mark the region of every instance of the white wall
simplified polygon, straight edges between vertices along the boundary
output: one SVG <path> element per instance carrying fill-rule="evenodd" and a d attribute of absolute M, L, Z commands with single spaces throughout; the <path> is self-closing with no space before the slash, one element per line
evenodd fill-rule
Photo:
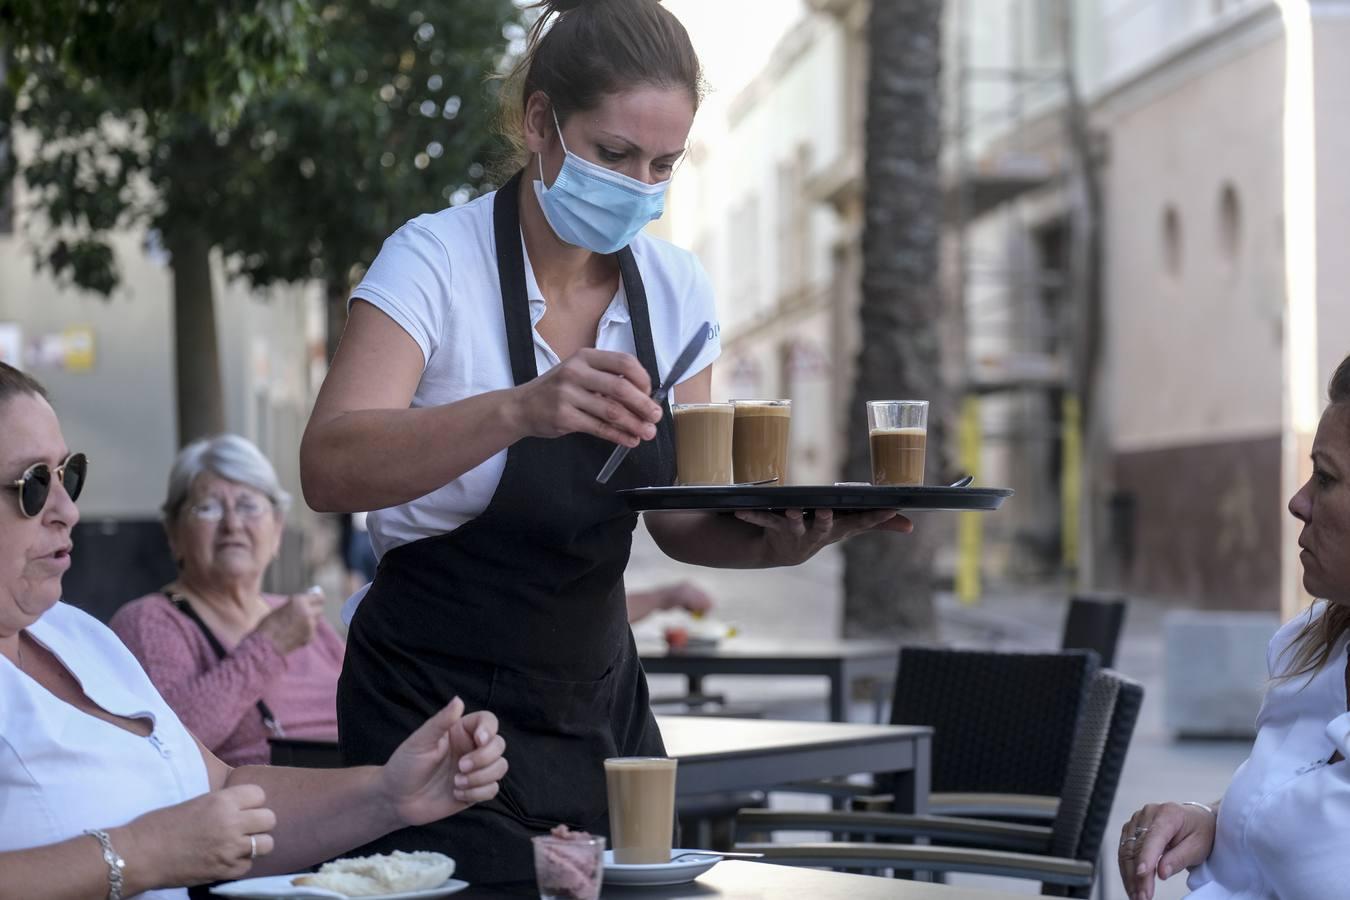
<path fill-rule="evenodd" d="M 34 270 L 32 253 L 21 222 L 13 235 L 0 236 L 0 322 L 19 322 L 27 340 L 75 326 L 92 328 L 95 338 L 95 365 L 90 372 L 69 372 L 56 368 L 33 368 L 32 373 L 48 387 L 70 446 L 90 454 L 92 476 L 80 506 L 85 517 L 156 517 L 177 445 L 171 274 L 162 254 L 146 253 L 140 234 L 122 233 L 113 239 L 123 283 L 110 299 L 71 289 Z M 263 442 L 289 490 L 298 491 L 298 439 L 310 402 L 310 348 L 322 335 L 317 292 L 311 287 L 280 288 L 264 296 L 221 278 L 218 263 L 215 277 L 219 344 L 225 383 L 227 428 Z M 17 186 L 19 209 L 26 203 L 21 184 Z"/>
<path fill-rule="evenodd" d="M 1282 140 L 1284 40 L 1277 38 L 1159 96 L 1143 97 L 1131 108 L 1122 103 L 1107 110 L 1103 122 L 1110 138 L 1110 159 L 1106 174 L 1107 383 L 1112 385 L 1114 444 L 1121 451 L 1279 433 L 1282 413 L 1281 334 L 1284 294 Z M 1238 195 L 1242 222 L 1235 255 L 1226 261 L 1220 241 L 1220 194 L 1231 183 Z M 1162 222 L 1166 208 L 1176 209 L 1181 232 L 1180 269 L 1174 276 L 1168 272 Z"/>
<path fill-rule="evenodd" d="M 838 164 L 842 153 L 843 110 L 839 85 L 843 70 L 840 26 L 826 17 L 812 17 L 809 26 L 800 25 L 783 40 L 766 70 L 729 104 L 724 121 L 703 124 L 693 157 L 681 167 L 671 188 L 671 239 L 700 255 L 715 285 L 726 343 L 772 313 L 784 290 L 779 230 L 780 214 L 779 166 L 794 160 L 804 147 L 815 172 Z M 828 282 L 834 222 L 831 214 L 819 209 L 812 213 L 810 255 L 805 268 L 816 288 Z"/>

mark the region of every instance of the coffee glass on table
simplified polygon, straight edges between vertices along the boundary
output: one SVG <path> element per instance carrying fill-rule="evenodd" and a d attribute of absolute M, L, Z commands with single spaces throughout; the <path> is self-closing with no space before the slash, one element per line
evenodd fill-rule
<path fill-rule="evenodd" d="M 926 450 L 928 401 L 868 401 L 867 406 L 873 485 L 919 485 L 923 484 Z"/>
<path fill-rule="evenodd" d="M 733 476 L 737 484 L 765 482 L 781 485 L 786 483 L 791 415 L 791 400 L 734 400 Z"/>
<path fill-rule="evenodd" d="M 627 757 L 605 759 L 604 764 L 606 775 L 610 829 L 610 843 L 616 864 L 667 864 L 671 859 L 677 759 L 662 757 Z"/>
<path fill-rule="evenodd" d="M 732 479 L 732 454 L 734 407 L 729 403 L 702 403 L 698 404 L 677 404 L 673 406 L 677 472 L 676 485 L 729 485 Z"/>

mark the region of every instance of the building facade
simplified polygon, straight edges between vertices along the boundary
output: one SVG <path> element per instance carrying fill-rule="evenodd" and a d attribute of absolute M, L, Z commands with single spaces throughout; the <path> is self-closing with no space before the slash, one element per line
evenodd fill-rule
<path fill-rule="evenodd" d="M 1350 147 L 1350 124 L 1339 113 L 1350 99 L 1350 2 L 1342 0 L 967 0 L 950 4 L 944 37 L 950 230 L 944 279 L 962 327 L 958 371 L 982 482 L 1017 487 L 1018 499 L 989 523 L 981 560 L 986 576 L 1039 578 L 1070 571 L 1085 585 L 1118 587 L 1198 607 L 1292 609 L 1299 603 L 1296 532 L 1283 506 L 1307 473 L 1306 457 L 1330 373 L 1350 349 L 1349 255 L 1334 250 L 1350 233 L 1350 174 L 1338 162 Z M 859 283 L 867 0 L 817 0 L 759 76 L 700 137 L 672 192 L 671 237 L 701 255 L 721 296 L 726 351 L 714 389 L 721 395 L 787 396 L 795 400 L 793 480 L 832 480 L 840 469 L 841 405 L 850 401 Z M 1084 235 L 1096 228 L 1102 239 L 1095 294 L 1085 287 Z M 1098 297 L 1096 338 L 1084 338 L 1084 307 Z M 1086 203 L 1086 170 L 1094 175 L 1101 203 Z M 1081 112 L 1086 142 L 1069 125 Z"/>

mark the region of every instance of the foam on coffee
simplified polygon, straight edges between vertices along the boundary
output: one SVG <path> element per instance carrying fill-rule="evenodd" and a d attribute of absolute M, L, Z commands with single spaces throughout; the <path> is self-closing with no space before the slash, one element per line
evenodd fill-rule
<path fill-rule="evenodd" d="M 873 429 L 870 434 L 872 470 L 872 483 L 878 485 L 916 485 L 923 484 L 927 433 L 926 428 L 907 427 L 890 429 Z"/>
<path fill-rule="evenodd" d="M 671 857 L 677 759 L 656 757 L 608 758 L 604 762 L 607 786 L 610 823 L 610 840 L 616 864 L 667 864 Z"/>

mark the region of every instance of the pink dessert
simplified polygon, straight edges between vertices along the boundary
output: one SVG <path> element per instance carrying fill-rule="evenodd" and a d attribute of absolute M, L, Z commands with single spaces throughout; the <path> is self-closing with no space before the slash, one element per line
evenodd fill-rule
<path fill-rule="evenodd" d="M 603 873 L 603 839 L 598 839 L 583 831 L 572 831 L 565 825 L 558 825 L 546 836 L 534 838 L 536 875 L 541 896 L 558 900 L 596 900 L 599 895 Z"/>

